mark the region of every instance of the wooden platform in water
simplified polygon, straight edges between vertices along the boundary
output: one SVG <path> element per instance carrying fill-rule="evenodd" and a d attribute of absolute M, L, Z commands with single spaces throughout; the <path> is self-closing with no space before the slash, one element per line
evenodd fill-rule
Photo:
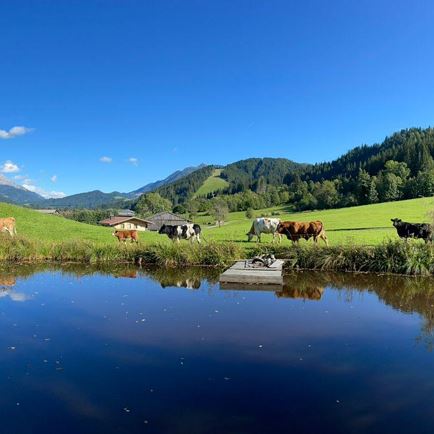
<path fill-rule="evenodd" d="M 283 285 L 283 279 L 282 268 L 284 261 L 282 260 L 277 260 L 269 267 L 256 267 L 246 266 L 247 261 L 238 261 L 221 275 L 219 280 L 221 284 L 225 285 L 230 284 L 268 285 L 276 285 L 280 286 Z"/>

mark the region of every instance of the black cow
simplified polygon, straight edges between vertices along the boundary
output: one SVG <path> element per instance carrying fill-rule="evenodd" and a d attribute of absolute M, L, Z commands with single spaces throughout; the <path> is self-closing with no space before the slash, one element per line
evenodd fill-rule
<path fill-rule="evenodd" d="M 432 242 L 433 236 L 433 229 L 431 225 L 426 223 L 413 223 L 403 222 L 401 219 L 395 218 L 391 219 L 394 227 L 395 227 L 400 238 L 406 238 L 404 239 L 413 238 L 421 238 L 427 243 Z"/>
<path fill-rule="evenodd" d="M 184 239 L 194 241 L 196 240 L 199 244 L 201 241 L 200 235 L 201 233 L 201 229 L 200 225 L 196 224 L 176 225 L 169 225 L 163 224 L 160 229 L 158 233 L 161 234 L 165 234 L 173 241 L 179 242 L 180 239 Z"/>

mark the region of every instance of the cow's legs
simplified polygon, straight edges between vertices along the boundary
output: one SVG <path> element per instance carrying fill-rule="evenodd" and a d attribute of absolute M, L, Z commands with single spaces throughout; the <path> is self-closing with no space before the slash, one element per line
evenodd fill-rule
<path fill-rule="evenodd" d="M 2 227 L 4 228 L 0 231 L 2 232 L 6 232 L 12 237 L 14 236 L 10 229 L 7 227 Z"/>
<path fill-rule="evenodd" d="M 321 233 L 323 234 L 320 234 L 320 237 L 324 242 L 326 246 L 330 245 L 328 243 L 328 239 L 325 233 Z"/>

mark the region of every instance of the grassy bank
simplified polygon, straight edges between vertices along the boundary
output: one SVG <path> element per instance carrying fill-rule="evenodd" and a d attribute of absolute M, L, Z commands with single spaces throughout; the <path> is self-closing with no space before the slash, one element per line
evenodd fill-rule
<path fill-rule="evenodd" d="M 251 254 L 273 252 L 277 257 L 286 259 L 285 268 L 289 270 L 297 270 L 301 269 L 329 271 L 388 273 L 429 276 L 434 274 L 434 246 L 422 243 L 411 241 L 407 243 L 403 241 L 389 241 L 373 246 L 362 246 L 354 245 L 332 246 L 327 248 L 314 246 L 294 247 L 281 246 L 277 247 L 258 246 Z"/>
<path fill-rule="evenodd" d="M 141 233 L 139 245 L 120 245 L 111 234 L 111 229 L 75 222 L 58 216 L 46 215 L 21 207 L 0 203 L 0 217 L 13 216 L 17 219 L 18 238 L 12 239 L 6 234 L 0 234 L 0 261 L 17 262 L 72 262 L 92 264 L 115 263 L 135 263 L 139 257 L 145 263 L 168 266 L 198 265 L 224 267 L 232 264 L 235 260 L 250 257 L 259 252 L 272 251 L 279 257 L 286 258 L 288 269 L 305 269 L 339 271 L 353 271 L 418 275 L 434 274 L 433 247 L 424 245 L 421 241 L 411 241 L 407 244 L 398 240 L 396 233 L 390 222 L 390 217 L 398 216 L 408 221 L 425 221 L 427 212 L 433 207 L 433 197 L 405 201 L 316 212 L 291 214 L 284 208 L 256 211 L 256 215 L 269 215 L 277 212 L 282 220 L 312 220 L 319 219 L 324 222 L 331 244 L 329 248 L 315 246 L 310 242 L 303 241 L 296 248 L 286 239 L 279 245 L 247 243 L 245 234 L 251 224 L 251 220 L 246 218 L 244 213 L 231 213 L 226 224 L 220 228 L 207 226 L 203 216 L 198 219 L 203 225 L 203 238 L 207 241 L 201 245 L 192 245 L 184 240 L 178 245 L 174 244 L 166 237 L 154 232 Z M 264 235 L 264 241 L 271 241 L 271 235 Z"/>
<path fill-rule="evenodd" d="M 13 262 L 74 262 L 91 264 L 112 263 L 136 263 L 140 260 L 144 264 L 152 264 L 169 267 L 198 265 L 202 266 L 225 267 L 230 265 L 236 260 L 264 253 L 274 253 L 276 257 L 286 259 L 287 270 L 308 269 L 312 270 L 390 273 L 413 275 L 434 275 L 434 247 L 415 241 L 405 242 L 401 241 L 387 242 L 374 246 L 362 246 L 354 245 L 321 247 L 310 244 L 299 246 L 279 245 L 256 245 L 253 249 L 245 250 L 237 243 L 227 243 L 209 242 L 201 245 L 185 243 L 142 243 L 135 245 L 103 244 L 87 241 L 44 242 L 18 237 L 13 239 L 4 234 L 0 238 L 0 261 Z"/>
<path fill-rule="evenodd" d="M 75 240 L 67 241 L 51 242 L 32 240 L 21 236 L 11 239 L 8 235 L 0 234 L 0 261 L 13 262 L 41 262 L 45 261 L 56 262 L 100 263 L 115 262 L 137 263 L 140 259 L 143 264 L 152 264 L 168 266 L 176 266 L 195 265 L 223 267 L 229 265 L 244 254 L 241 248 L 233 243 L 222 243 L 210 242 L 204 245 L 185 243 L 176 244 L 172 243 L 158 243 L 120 244 L 116 243 L 104 244 L 96 242 Z"/>

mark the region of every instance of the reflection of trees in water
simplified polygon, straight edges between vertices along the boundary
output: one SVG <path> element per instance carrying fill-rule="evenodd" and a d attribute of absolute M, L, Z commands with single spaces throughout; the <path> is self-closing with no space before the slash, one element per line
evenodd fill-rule
<path fill-rule="evenodd" d="M 308 299 L 310 293 L 315 293 L 316 288 L 332 287 L 343 292 L 347 301 L 350 301 L 355 293 L 371 292 L 376 294 L 385 304 L 405 313 L 416 313 L 422 316 L 424 323 L 417 341 L 423 343 L 429 349 L 434 348 L 434 278 L 424 277 L 410 277 L 387 275 L 344 273 L 310 272 L 291 273 L 284 280 L 290 282 L 291 287 L 298 285 L 297 296 L 306 292 Z"/>
<path fill-rule="evenodd" d="M 283 297 L 301 299 L 320 300 L 324 291 L 324 284 L 317 279 L 310 273 L 292 273 L 284 277 L 284 285 L 282 290 L 276 292 L 277 297 Z"/>

